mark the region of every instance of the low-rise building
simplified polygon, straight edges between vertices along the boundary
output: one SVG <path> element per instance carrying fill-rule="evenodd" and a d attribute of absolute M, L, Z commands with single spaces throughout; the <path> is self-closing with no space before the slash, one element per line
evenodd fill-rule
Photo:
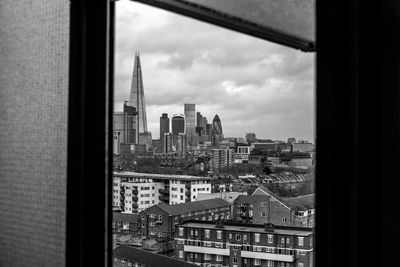
<path fill-rule="evenodd" d="M 112 223 L 112 232 L 115 233 L 136 234 L 137 234 L 138 230 L 138 215 L 136 214 L 128 214 L 117 212 L 113 212 Z"/>
<path fill-rule="evenodd" d="M 314 227 L 315 221 L 315 194 L 311 194 L 302 196 L 287 198 L 282 198 L 277 196 L 265 187 L 260 187 L 255 190 L 252 196 L 239 196 L 235 201 L 233 207 L 233 219 L 237 221 L 251 221 L 254 223 L 273 223 L 274 225 L 278 225 L 310 228 Z M 250 210 L 254 210 L 251 213 Z"/>
<path fill-rule="evenodd" d="M 196 265 L 177 259 L 154 253 L 146 250 L 140 249 L 125 245 L 122 245 L 115 249 L 114 249 L 112 254 L 113 258 L 113 267 L 161 267 L 159 266 L 168 267 L 195 267 Z"/>
<path fill-rule="evenodd" d="M 241 195 L 247 195 L 247 192 L 230 192 L 222 191 L 224 192 L 214 193 L 206 193 L 198 194 L 197 199 L 197 201 L 205 200 L 210 199 L 221 198 L 229 202 L 229 203 L 233 203 L 236 198 Z"/>
<path fill-rule="evenodd" d="M 190 221 L 176 226 L 175 237 L 176 244 L 175 255 L 176 258 L 190 262 L 200 266 L 214 266 L 247 267 L 253 266 L 284 267 L 314 267 L 313 258 L 314 254 L 313 247 L 313 230 L 309 228 L 303 228 L 279 226 L 275 226 L 271 224 L 262 225 L 229 223 L 225 223 L 219 220 L 215 223 L 210 222 Z"/>
<path fill-rule="evenodd" d="M 211 193 L 211 181 L 215 178 L 206 177 L 183 175 L 150 174 L 146 173 L 128 172 L 114 172 L 113 177 L 113 209 L 128 213 L 137 213 L 147 208 L 160 203 L 175 204 L 195 201 L 198 193 Z"/>
<path fill-rule="evenodd" d="M 214 199 L 171 205 L 167 205 L 162 203 L 151 207 L 139 213 L 139 234 L 151 237 L 170 238 L 174 236 L 175 226 L 179 223 L 186 220 L 206 220 L 213 221 L 222 218 L 227 219 L 231 219 L 231 203 L 219 198 L 218 199 Z"/>

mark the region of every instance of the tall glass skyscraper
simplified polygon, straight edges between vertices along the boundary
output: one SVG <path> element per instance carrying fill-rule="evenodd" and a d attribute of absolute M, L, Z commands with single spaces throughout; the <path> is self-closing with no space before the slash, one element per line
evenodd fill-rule
<path fill-rule="evenodd" d="M 174 116 L 173 114 L 171 125 L 173 137 L 173 141 L 174 145 L 176 145 L 176 141 L 179 134 L 185 134 L 185 120 L 184 115 L 180 114 L 175 114 Z"/>
<path fill-rule="evenodd" d="M 192 145 L 194 137 L 195 135 L 196 137 L 196 128 L 195 130 L 196 124 L 196 117 L 195 104 L 184 104 L 185 125 L 185 132 L 187 136 L 188 143 L 191 145 Z"/>
<path fill-rule="evenodd" d="M 163 138 L 165 133 L 169 133 L 169 121 L 168 114 L 164 112 L 160 118 L 160 140 L 163 147 L 164 143 L 164 138 Z"/>
<path fill-rule="evenodd" d="M 146 109 L 144 92 L 142 72 L 139 52 L 136 52 L 135 54 L 133 74 L 132 77 L 131 89 L 130 93 L 129 106 L 135 107 L 137 112 L 136 125 L 136 130 L 137 136 L 136 143 L 142 143 L 139 140 L 139 134 L 143 137 L 143 142 L 146 143 L 150 140 L 144 140 L 145 139 L 150 138 L 151 140 L 151 135 L 148 131 L 147 124 Z"/>
<path fill-rule="evenodd" d="M 214 120 L 213 118 L 212 129 L 212 135 L 211 137 L 212 145 L 216 146 L 219 141 L 222 141 L 223 137 L 222 126 L 221 121 L 218 115 L 215 115 Z"/>

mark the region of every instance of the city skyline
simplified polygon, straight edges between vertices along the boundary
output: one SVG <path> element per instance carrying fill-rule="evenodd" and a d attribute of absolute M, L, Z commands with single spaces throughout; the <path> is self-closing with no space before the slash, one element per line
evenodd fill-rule
<path fill-rule="evenodd" d="M 305 53 L 257 39 L 136 3 L 126 2 L 118 2 L 117 7 L 115 111 L 122 111 L 122 103 L 129 97 L 130 80 L 135 49 L 140 51 L 147 109 L 148 130 L 151 131 L 154 139 L 159 139 L 159 118 L 162 113 L 175 114 L 184 114 L 184 103 L 196 103 L 196 112 L 201 112 L 210 122 L 217 113 L 224 126 L 224 136 L 244 137 L 247 132 L 255 132 L 257 137 L 284 140 L 290 136 L 314 142 L 314 54 Z"/>

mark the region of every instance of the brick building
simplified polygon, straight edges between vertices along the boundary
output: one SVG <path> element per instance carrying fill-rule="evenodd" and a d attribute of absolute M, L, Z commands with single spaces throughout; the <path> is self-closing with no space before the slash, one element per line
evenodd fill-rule
<path fill-rule="evenodd" d="M 138 215 L 136 214 L 128 214 L 117 212 L 113 212 L 112 225 L 112 232 L 115 233 L 136 234 L 137 234 L 138 230 Z"/>
<path fill-rule="evenodd" d="M 175 237 L 176 244 L 175 257 L 195 264 L 200 266 L 237 267 L 250 267 L 254 266 L 277 267 L 312 267 L 314 254 L 313 247 L 313 231 L 309 228 L 303 228 L 279 226 L 274 226 L 271 224 L 262 225 L 226 223 L 219 221 L 215 223 L 210 222 L 190 221 L 176 226 Z"/>
<path fill-rule="evenodd" d="M 239 196 L 235 201 L 233 207 L 233 220 L 238 221 L 257 223 L 271 223 L 276 225 L 314 228 L 315 208 L 315 194 L 311 194 L 307 195 L 289 198 L 282 198 L 277 196 L 265 187 L 260 187 L 255 190 L 252 196 Z"/>
<path fill-rule="evenodd" d="M 166 267 L 195 267 L 195 265 L 176 259 L 144 250 L 136 248 L 129 246 L 123 245 L 113 250 L 113 267 L 157 267 L 161 266 Z"/>
<path fill-rule="evenodd" d="M 231 216 L 231 203 L 219 198 L 193 202 L 171 205 L 161 204 L 155 205 L 139 213 L 139 233 L 151 237 L 156 237 L 169 238 L 174 236 L 175 226 L 180 222 L 187 220 L 206 220 L 213 221 L 220 218 L 229 219 Z"/>

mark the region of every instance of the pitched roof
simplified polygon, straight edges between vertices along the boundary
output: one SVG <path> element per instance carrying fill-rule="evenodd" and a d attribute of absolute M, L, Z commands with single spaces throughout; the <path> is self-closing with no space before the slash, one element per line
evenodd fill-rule
<path fill-rule="evenodd" d="M 290 204 L 294 209 L 298 211 L 302 211 L 312 209 L 314 209 L 315 205 L 315 194 L 308 194 L 310 195 L 298 196 L 299 197 L 285 198 L 284 200 L 285 202 Z"/>
<path fill-rule="evenodd" d="M 234 201 L 234 203 L 251 203 L 255 201 L 263 201 L 268 200 L 268 196 L 266 195 L 239 195 Z"/>
<path fill-rule="evenodd" d="M 117 212 L 113 212 L 113 216 L 112 220 L 115 222 L 124 222 L 137 223 L 138 221 L 138 215 L 136 214 L 130 214 Z"/>
<path fill-rule="evenodd" d="M 197 266 L 180 260 L 162 255 L 140 249 L 132 247 L 126 245 L 122 245 L 117 248 L 113 250 L 113 257 L 122 259 L 129 262 L 134 263 L 140 263 L 146 266 L 155 267 L 163 266 L 164 267 L 192 267 Z"/>
<path fill-rule="evenodd" d="M 200 211 L 205 210 L 218 208 L 223 207 L 230 206 L 230 203 L 221 198 L 214 198 L 216 199 L 211 199 L 199 201 L 183 203 L 179 204 L 171 205 L 169 205 L 162 203 L 155 205 L 158 207 L 171 215 L 179 215 L 184 214 L 190 212 Z"/>

